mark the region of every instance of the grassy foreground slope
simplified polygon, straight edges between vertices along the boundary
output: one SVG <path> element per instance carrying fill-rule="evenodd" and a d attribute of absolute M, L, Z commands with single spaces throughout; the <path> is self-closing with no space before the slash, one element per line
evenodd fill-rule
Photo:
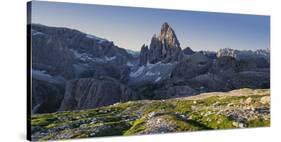
<path fill-rule="evenodd" d="M 118 103 L 113 105 L 94 109 L 75 111 L 69 111 L 46 114 L 34 115 L 32 117 L 32 136 L 33 140 L 51 140 L 75 138 L 97 137 L 102 136 L 127 135 L 149 134 L 158 133 L 176 132 L 221 129 L 240 128 L 257 127 L 266 127 L 270 126 L 270 93 L 269 89 L 240 89 L 227 92 L 220 92 L 204 93 L 196 96 L 165 100 L 146 100 L 122 103 Z"/>

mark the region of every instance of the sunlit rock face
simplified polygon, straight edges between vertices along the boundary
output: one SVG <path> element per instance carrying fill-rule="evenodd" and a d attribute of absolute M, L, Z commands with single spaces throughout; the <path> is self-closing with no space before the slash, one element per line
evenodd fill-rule
<path fill-rule="evenodd" d="M 180 44 L 173 29 L 171 28 L 169 24 L 165 22 L 161 27 L 161 30 L 159 35 L 153 35 L 149 48 L 149 50 L 147 46 L 143 45 L 140 56 L 141 60 L 140 61 L 140 65 L 143 65 L 147 63 L 156 63 L 162 61 L 160 62 L 166 63 L 171 62 L 178 61 L 181 56 L 180 57 L 181 49 Z"/>

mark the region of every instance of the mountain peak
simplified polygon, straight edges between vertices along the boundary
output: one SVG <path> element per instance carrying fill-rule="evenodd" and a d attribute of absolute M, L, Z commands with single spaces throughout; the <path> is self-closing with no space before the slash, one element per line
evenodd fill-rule
<path fill-rule="evenodd" d="M 164 33 L 165 32 L 170 28 L 170 25 L 166 22 L 164 22 L 161 27 L 161 34 L 163 30 Z"/>
<path fill-rule="evenodd" d="M 153 64 L 158 62 L 162 62 L 164 63 L 178 61 L 180 57 L 181 52 L 181 48 L 178 40 L 174 31 L 171 27 L 167 22 L 164 22 L 161 27 L 161 30 L 159 35 L 154 34 L 151 40 L 151 42 L 149 48 L 145 46 L 142 46 L 142 49 L 140 55 L 141 60 L 140 61 L 140 65 L 143 65 L 147 63 L 151 63 Z"/>
<path fill-rule="evenodd" d="M 180 45 L 176 35 L 174 31 L 170 25 L 166 22 L 164 22 L 161 27 L 161 31 L 159 36 L 159 40 L 163 43 L 165 42 L 168 46 L 168 47 L 173 48 L 180 48 Z"/>

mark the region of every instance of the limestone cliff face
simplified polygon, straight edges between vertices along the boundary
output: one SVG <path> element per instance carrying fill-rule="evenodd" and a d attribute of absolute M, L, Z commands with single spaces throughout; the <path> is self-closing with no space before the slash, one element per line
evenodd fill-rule
<path fill-rule="evenodd" d="M 131 100 L 135 100 L 138 99 L 136 94 L 128 87 L 122 84 L 118 81 L 112 78 L 108 77 L 101 77 L 97 79 L 93 78 L 91 78 L 77 79 L 69 81 L 66 86 L 64 98 L 61 105 L 59 110 L 61 111 L 70 110 L 76 110 L 94 108 L 113 104 L 119 102 L 123 102 Z"/>
<path fill-rule="evenodd" d="M 62 102 L 64 89 L 62 85 L 58 84 L 51 83 L 43 80 L 33 79 L 32 82 L 32 113 L 48 113 L 55 112 L 59 109 L 61 101 Z"/>
<path fill-rule="evenodd" d="M 140 58 L 139 66 L 140 65 L 144 65 L 148 63 L 149 55 L 149 50 L 148 46 L 144 45 L 141 47 Z"/>
<path fill-rule="evenodd" d="M 143 45 L 142 48 L 140 56 L 140 65 L 144 65 L 147 63 L 156 63 L 161 61 L 161 62 L 165 63 L 169 62 L 178 61 L 180 57 L 181 49 L 180 44 L 173 29 L 169 26 L 169 24 L 165 22 L 161 27 L 161 30 L 159 35 L 153 35 L 149 48 L 149 50 L 147 46 Z"/>
<path fill-rule="evenodd" d="M 76 30 L 66 28 L 56 27 L 50 27 L 36 24 L 32 24 L 32 65 L 33 69 L 44 70 L 52 75 L 59 75 L 67 79 L 72 79 L 77 78 L 82 71 L 92 69 L 94 65 L 99 63 L 106 64 L 111 64 L 117 66 L 126 66 L 126 63 L 133 57 L 127 53 L 125 49 L 120 48 L 110 41 L 106 39 L 100 38 L 93 35 L 86 34 Z"/>

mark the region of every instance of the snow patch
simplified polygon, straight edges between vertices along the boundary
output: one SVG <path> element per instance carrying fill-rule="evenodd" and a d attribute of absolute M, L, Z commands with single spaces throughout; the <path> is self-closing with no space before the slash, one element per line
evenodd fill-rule
<path fill-rule="evenodd" d="M 111 61 L 116 59 L 116 56 L 109 57 L 105 56 L 105 60 L 107 61 Z"/>
<path fill-rule="evenodd" d="M 91 61 L 95 62 L 99 62 L 104 63 L 106 61 L 104 59 L 100 58 L 92 58 Z"/>
<path fill-rule="evenodd" d="M 158 62 L 154 64 L 147 63 L 146 66 L 149 68 L 147 69 L 151 69 L 156 66 L 162 64 L 161 62 Z"/>
<path fill-rule="evenodd" d="M 42 70 L 38 70 L 32 69 L 32 74 L 35 75 L 36 75 L 49 78 L 51 77 L 53 77 L 46 72 L 48 71 Z"/>
<path fill-rule="evenodd" d="M 150 71 L 149 71 L 144 75 L 149 76 L 157 76 L 155 75 L 159 76 L 160 74 L 160 72 L 155 73 Z"/>
<path fill-rule="evenodd" d="M 118 57 L 114 56 L 110 57 L 105 56 L 104 58 L 97 58 L 93 57 L 90 55 L 86 53 L 80 53 L 77 51 L 73 49 L 69 50 L 72 51 L 75 57 L 76 58 L 82 61 L 88 61 L 99 62 L 103 63 L 112 61 L 116 59 Z"/>
<path fill-rule="evenodd" d="M 91 57 L 89 57 L 91 56 L 85 53 L 79 53 L 78 51 L 71 49 L 71 50 L 74 54 L 75 57 L 83 61 L 95 60 L 99 60 L 100 59 L 95 59 Z"/>
<path fill-rule="evenodd" d="M 47 81 L 51 83 L 62 84 L 66 81 L 65 80 L 62 76 L 53 76 L 47 73 L 47 71 L 43 70 L 32 69 L 31 71 L 32 77 L 33 78 L 37 78 L 35 79 Z"/>
<path fill-rule="evenodd" d="M 157 76 L 156 77 L 161 75 L 163 73 L 161 73 L 162 71 L 157 70 L 159 69 L 171 66 L 175 64 L 176 63 L 165 63 L 157 62 L 159 63 L 151 64 L 149 63 L 140 67 L 136 69 L 137 70 L 130 73 L 130 77 L 136 78 L 140 76 L 141 75 L 149 77 L 153 76 Z"/>
<path fill-rule="evenodd" d="M 97 36 L 87 34 L 86 37 L 91 39 L 98 40 L 98 41 L 100 44 L 106 41 L 108 41 L 102 38 L 96 37 Z"/>
<path fill-rule="evenodd" d="M 138 68 L 135 72 L 131 72 L 130 75 L 130 77 L 137 77 L 142 74 L 145 68 L 146 67 L 142 66 Z"/>
<path fill-rule="evenodd" d="M 45 33 L 39 32 L 35 30 L 32 29 L 31 32 L 32 30 L 32 36 L 41 35 L 47 35 Z"/>
<path fill-rule="evenodd" d="M 134 66 L 131 62 L 127 62 L 126 65 L 130 67 Z"/>
<path fill-rule="evenodd" d="M 97 37 L 96 36 L 87 34 L 86 37 L 89 38 L 97 40 L 104 40 L 104 39 Z"/>
<path fill-rule="evenodd" d="M 160 81 L 162 78 L 163 77 L 159 77 L 154 81 L 156 82 Z"/>

